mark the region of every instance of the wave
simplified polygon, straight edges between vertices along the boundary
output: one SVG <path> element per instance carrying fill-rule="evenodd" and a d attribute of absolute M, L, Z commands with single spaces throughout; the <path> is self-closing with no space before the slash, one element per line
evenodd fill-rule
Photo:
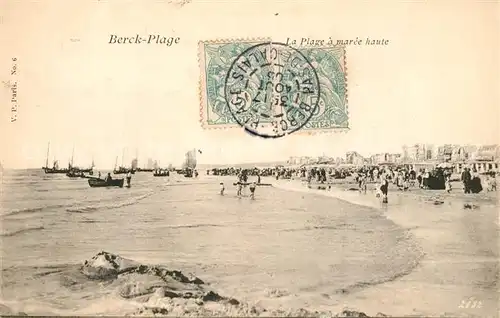
<path fill-rule="evenodd" d="M 311 189 L 304 185 L 292 182 L 286 183 L 277 182 L 272 186 L 281 190 L 298 192 L 311 194 L 324 196 L 333 198 L 356 205 L 366 207 L 380 209 L 379 200 L 370 200 L 368 196 L 363 196 L 356 195 L 359 193 L 353 193 L 349 191 L 344 191 L 332 188 L 330 191 L 323 190 Z"/>
<path fill-rule="evenodd" d="M 192 228 L 211 227 L 223 227 L 226 225 L 218 224 L 187 224 L 185 225 L 174 225 L 166 226 L 166 228 L 175 229 L 188 228 Z"/>
<path fill-rule="evenodd" d="M 37 268 L 26 276 L 27 269 L 23 268 L 23 280 L 39 280 L 39 284 L 30 289 L 30 293 L 45 296 L 44 303 L 31 300 L 17 301 L 0 299 L 0 314 L 22 314 L 51 316 L 58 315 L 70 315 L 87 316 L 91 315 L 108 316 L 113 315 L 138 316 L 155 316 L 162 315 L 190 317 L 196 316 L 219 317 L 224 316 L 255 317 L 270 316 L 293 317 L 333 317 L 337 316 L 368 317 L 363 313 L 344 310 L 339 316 L 329 311 L 318 312 L 301 308 L 297 309 L 285 308 L 276 309 L 259 306 L 221 294 L 210 284 L 190 273 L 160 265 L 143 264 L 108 252 L 100 252 L 80 265 L 72 264 Z M 5 284 L 19 283 L 19 277 L 11 274 L 22 269 L 18 267 L 5 269 Z M 63 288 L 58 288 L 53 292 L 46 288 L 46 284 L 54 284 L 55 281 Z M 82 305 L 76 310 L 63 305 L 77 301 Z M 279 296 L 284 293 L 272 291 L 269 293 Z"/>
<path fill-rule="evenodd" d="M 31 213 L 40 212 L 46 209 L 52 209 L 66 207 L 70 205 L 66 204 L 57 204 L 55 205 L 50 205 L 39 207 L 28 208 L 11 210 L 2 215 L 5 216 L 9 216 L 21 214 L 27 214 Z"/>
<path fill-rule="evenodd" d="M 182 186 L 199 185 L 212 185 L 215 183 L 213 182 L 195 182 L 185 183 L 181 181 L 177 180 L 176 183 L 168 184 L 168 187 L 178 186 Z"/>
<path fill-rule="evenodd" d="M 142 200 L 154 194 L 154 192 L 152 191 L 143 195 L 131 198 L 127 200 L 112 204 L 108 204 L 79 206 L 72 206 L 66 209 L 67 212 L 72 213 L 82 213 L 95 211 L 101 209 L 115 209 L 136 204 Z"/>
<path fill-rule="evenodd" d="M 333 225 L 328 225 L 308 226 L 297 228 L 285 229 L 282 231 L 287 232 L 310 231 L 313 230 L 330 230 L 347 229 L 351 229 L 355 230 L 357 229 L 355 225 L 354 224 L 342 223 L 343 224 Z"/>
<path fill-rule="evenodd" d="M 166 200 L 165 203 L 171 203 L 188 202 L 195 202 L 206 201 L 206 199 L 186 199 L 182 200 Z"/>
<path fill-rule="evenodd" d="M 102 221 L 99 221 L 90 219 L 87 219 L 78 221 L 80 223 L 102 223 Z"/>
<path fill-rule="evenodd" d="M 394 271 L 388 276 L 367 281 L 358 282 L 335 290 L 335 294 L 347 294 L 372 286 L 386 283 L 394 281 L 411 273 L 418 267 L 425 254 L 420 246 L 414 240 L 412 232 L 415 228 L 415 226 L 408 228 L 404 227 L 407 240 L 413 244 L 414 250 L 416 257 L 403 268 Z M 329 191 L 310 189 L 301 184 L 293 183 L 286 184 L 279 183 L 274 186 L 285 191 L 292 191 L 320 195 L 333 198 L 356 205 L 370 208 L 379 209 L 378 200 L 370 200 L 370 197 L 365 196 L 361 196 L 356 193 L 334 189 Z M 356 229 L 356 225 L 346 223 L 333 226 L 326 225 L 310 226 L 292 229 L 283 230 L 288 232 L 295 231 L 326 230 L 348 229 Z M 389 219 L 385 214 L 383 218 Z M 399 227 L 399 225 L 393 221 L 391 221 Z"/>
<path fill-rule="evenodd" d="M 410 263 L 408 267 L 403 269 L 399 271 L 395 271 L 392 275 L 385 277 L 368 281 L 363 281 L 350 285 L 346 287 L 335 290 L 335 294 L 347 294 L 358 291 L 365 288 L 386 283 L 392 282 L 405 276 L 411 273 L 419 266 L 421 261 L 425 255 L 425 254 L 422 250 L 420 254 L 413 262 Z"/>
<path fill-rule="evenodd" d="M 16 235 L 21 234 L 28 232 L 40 230 L 46 229 L 42 226 L 37 226 L 39 227 L 34 227 L 21 229 L 16 231 L 8 232 L 0 235 L 2 237 L 11 237 Z"/>

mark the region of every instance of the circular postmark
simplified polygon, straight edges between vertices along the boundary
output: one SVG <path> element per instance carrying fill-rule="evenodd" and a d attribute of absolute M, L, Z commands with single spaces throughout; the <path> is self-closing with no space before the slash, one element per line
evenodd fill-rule
<path fill-rule="evenodd" d="M 282 43 L 267 42 L 252 46 L 245 50 L 234 59 L 227 73 L 224 88 L 224 94 L 229 110 L 235 121 L 251 134 L 266 138 L 277 138 L 293 133 L 304 127 L 314 114 L 320 99 L 320 86 L 318 76 L 313 66 L 308 60 L 305 55 L 298 50 Z"/>

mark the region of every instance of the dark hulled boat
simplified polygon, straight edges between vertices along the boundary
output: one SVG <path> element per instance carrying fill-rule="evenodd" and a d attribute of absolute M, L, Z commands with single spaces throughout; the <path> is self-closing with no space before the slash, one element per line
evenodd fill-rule
<path fill-rule="evenodd" d="M 130 171 L 133 174 L 135 174 L 135 170 L 134 169 L 130 169 L 123 167 L 117 167 L 119 168 L 115 168 L 113 171 L 114 174 L 126 174 Z"/>
<path fill-rule="evenodd" d="M 114 174 L 126 174 L 129 172 L 133 173 L 134 175 L 137 169 L 137 159 L 132 160 L 131 168 L 126 168 L 124 165 L 124 158 L 125 150 L 123 150 L 122 157 L 122 162 L 120 166 L 117 166 L 117 162 L 118 158 L 117 156 L 115 162 L 115 167 L 113 171 Z"/>
<path fill-rule="evenodd" d="M 135 171 L 140 172 L 152 172 L 155 170 L 153 169 L 141 168 L 137 168 L 137 170 Z"/>
<path fill-rule="evenodd" d="M 89 178 L 88 181 L 90 187 L 123 187 L 124 183 L 124 179 L 118 179 L 106 180 L 95 178 Z"/>
<path fill-rule="evenodd" d="M 58 161 L 56 160 L 53 161 L 53 166 L 51 167 L 49 167 L 48 162 L 50 147 L 50 141 L 48 144 L 46 159 L 46 162 L 44 167 L 42 167 L 42 168 L 46 174 L 65 174 L 69 172 L 69 167 L 68 169 L 64 168 L 59 168 Z"/>
<path fill-rule="evenodd" d="M 167 170 L 156 170 L 153 174 L 154 177 L 163 177 L 171 175 L 169 174 L 171 173 Z"/>
<path fill-rule="evenodd" d="M 71 170 L 70 171 L 66 173 L 66 177 L 67 176 L 71 178 L 82 178 L 84 177 L 84 173 L 79 171 Z"/>
<path fill-rule="evenodd" d="M 93 174 L 93 168 L 82 169 L 80 168 L 76 168 L 77 171 L 80 172 Z"/>
<path fill-rule="evenodd" d="M 84 171 L 76 170 L 71 170 L 65 175 L 71 178 L 93 178 L 97 179 L 98 178 L 91 176 L 93 175 L 86 175 L 82 172 Z"/>
<path fill-rule="evenodd" d="M 65 174 L 69 172 L 69 169 L 64 168 L 60 169 L 55 166 L 53 168 L 45 167 L 42 168 L 46 174 Z"/>

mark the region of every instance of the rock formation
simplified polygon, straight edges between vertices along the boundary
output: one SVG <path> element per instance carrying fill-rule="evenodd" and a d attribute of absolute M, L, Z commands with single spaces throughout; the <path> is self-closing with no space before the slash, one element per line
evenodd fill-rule
<path fill-rule="evenodd" d="M 133 316 L 251 316 L 312 317 L 369 317 L 361 312 L 345 310 L 339 314 L 328 312 L 309 311 L 304 309 L 292 310 L 268 310 L 242 303 L 235 299 L 222 296 L 215 292 L 207 289 L 204 282 L 199 278 L 192 275 L 186 275 L 177 270 L 171 270 L 163 266 L 144 265 L 104 251 L 87 260 L 81 268 L 81 273 L 91 280 L 98 280 L 107 283 L 115 288 L 117 296 L 123 299 L 131 299 L 143 305 L 130 315 Z"/>

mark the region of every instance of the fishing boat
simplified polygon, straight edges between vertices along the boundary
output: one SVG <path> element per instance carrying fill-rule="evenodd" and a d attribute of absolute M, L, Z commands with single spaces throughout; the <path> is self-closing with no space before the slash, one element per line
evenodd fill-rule
<path fill-rule="evenodd" d="M 122 162 L 121 166 L 117 166 L 117 161 L 118 157 L 116 157 L 115 162 L 115 168 L 113 169 L 113 173 L 116 174 L 127 174 L 128 172 L 132 172 L 130 173 L 135 174 L 136 169 L 135 171 L 134 167 L 130 168 L 126 168 L 124 165 L 124 151 L 123 149 L 122 158 Z M 134 161 L 132 163 L 134 166 Z"/>
<path fill-rule="evenodd" d="M 114 169 L 113 172 L 115 174 L 126 174 L 130 171 L 133 174 L 135 174 L 135 170 L 131 170 L 131 169 L 120 166 L 120 167 Z"/>
<path fill-rule="evenodd" d="M 65 175 L 68 176 L 70 178 L 92 178 L 97 179 L 97 177 L 95 177 L 92 175 L 86 175 L 81 171 L 77 171 L 71 170 Z"/>
<path fill-rule="evenodd" d="M 68 169 L 64 168 L 59 168 L 59 161 L 54 159 L 52 167 L 49 167 L 48 162 L 49 155 L 50 149 L 50 141 L 48 144 L 46 159 L 46 162 L 44 167 L 42 167 L 42 168 L 46 174 L 65 174 L 69 171 L 69 167 Z"/>
<path fill-rule="evenodd" d="M 86 173 L 93 174 L 93 167 L 89 168 L 84 168 L 74 167 L 74 168 L 76 171 Z"/>
<path fill-rule="evenodd" d="M 163 169 L 157 169 L 159 170 L 155 170 L 153 174 L 154 177 L 160 177 L 169 176 L 170 174 L 171 173 L 167 170 Z"/>
<path fill-rule="evenodd" d="M 182 174 L 186 177 L 193 177 L 193 175 L 197 176 L 197 172 L 195 170 L 197 163 L 196 155 L 197 151 L 198 150 L 194 149 L 189 151 L 185 154 L 185 160 L 182 167 Z"/>
<path fill-rule="evenodd" d="M 83 178 L 85 176 L 83 172 L 72 170 L 71 170 L 67 172 L 66 175 L 67 176 L 71 178 Z"/>
<path fill-rule="evenodd" d="M 92 187 L 123 187 L 124 183 L 124 179 L 112 179 L 108 181 L 102 179 L 94 178 L 89 178 L 88 181 L 89 186 Z"/>
<path fill-rule="evenodd" d="M 59 168 L 58 162 L 56 159 L 53 163 L 53 167 L 51 168 L 47 167 L 43 167 L 44 172 L 47 174 L 65 174 L 69 172 L 69 168 Z"/>
<path fill-rule="evenodd" d="M 135 171 L 140 172 L 154 172 L 154 169 L 150 168 L 152 169 L 144 168 L 137 168 L 137 170 Z"/>
<path fill-rule="evenodd" d="M 90 168 L 80 168 L 76 166 L 74 166 L 74 146 L 73 149 L 71 160 L 69 166 L 69 171 L 65 174 L 69 177 L 73 177 L 71 178 L 78 177 L 85 177 L 83 173 L 88 173 L 93 176 L 93 169 L 95 165 L 93 160 Z"/>

